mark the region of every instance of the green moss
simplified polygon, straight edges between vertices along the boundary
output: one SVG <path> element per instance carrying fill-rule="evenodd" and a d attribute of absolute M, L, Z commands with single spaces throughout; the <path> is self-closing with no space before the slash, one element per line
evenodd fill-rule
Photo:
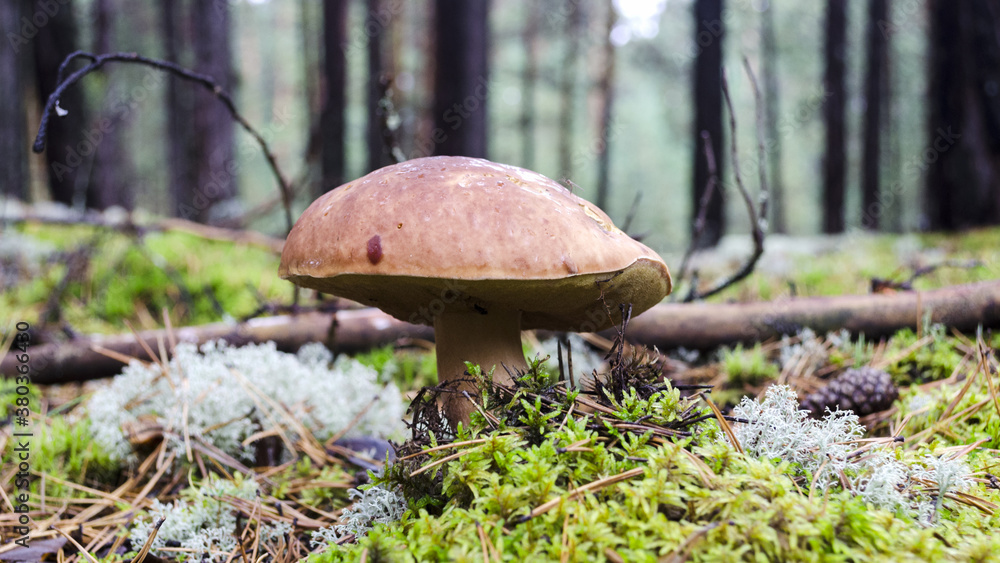
<path fill-rule="evenodd" d="M 957 347 L 958 342 L 956 338 L 947 336 L 945 328 L 941 325 L 932 325 L 926 331 L 925 336 L 932 339 L 929 343 L 918 345 L 920 339 L 912 329 L 905 329 L 898 331 L 891 340 L 883 356 L 894 361 L 885 368 L 893 377 L 894 382 L 898 385 L 905 385 L 939 380 L 951 376 L 961 363 L 964 355 Z"/>
<path fill-rule="evenodd" d="M 722 348 L 722 365 L 727 375 L 729 384 L 741 389 L 745 386 L 757 386 L 769 380 L 776 379 L 780 372 L 778 365 L 770 362 L 762 349 L 761 344 L 757 342 L 752 349 L 744 349 L 743 345 L 739 344 L 734 348 Z"/>
<path fill-rule="evenodd" d="M 160 320 L 162 309 L 167 309 L 175 325 L 200 324 L 222 320 L 225 315 L 239 317 L 252 314 L 260 305 L 259 299 L 273 301 L 288 299 L 291 287 L 276 277 L 278 257 L 267 250 L 242 244 L 208 240 L 188 234 L 173 232 L 157 232 L 146 234 L 138 245 L 136 238 L 118 232 L 102 232 L 90 227 L 25 224 L 20 227 L 21 232 L 52 244 L 61 252 L 69 252 L 95 243 L 83 275 L 70 280 L 64 291 L 59 309 L 63 319 L 79 332 L 121 332 L 124 319 L 141 326 L 144 318 Z M 17 313 L 18 317 L 35 323 L 66 276 L 66 264 L 57 262 L 42 275 L 0 293 L 0 307 Z"/>

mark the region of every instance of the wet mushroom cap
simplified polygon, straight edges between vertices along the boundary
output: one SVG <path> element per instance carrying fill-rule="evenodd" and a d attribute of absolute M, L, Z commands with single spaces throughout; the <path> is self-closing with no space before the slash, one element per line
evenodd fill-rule
<path fill-rule="evenodd" d="M 296 284 L 378 307 L 401 320 L 430 325 L 442 310 L 464 309 L 485 314 L 496 309 L 521 311 L 522 328 L 585 331 L 601 330 L 618 321 L 618 303 L 631 303 L 635 315 L 659 302 L 671 289 L 670 275 L 661 257 L 617 228 L 605 213 L 552 180 L 529 170 L 473 158 L 444 156 L 415 159 L 380 169 L 325 194 L 311 204 L 288 234 L 278 275 Z"/>

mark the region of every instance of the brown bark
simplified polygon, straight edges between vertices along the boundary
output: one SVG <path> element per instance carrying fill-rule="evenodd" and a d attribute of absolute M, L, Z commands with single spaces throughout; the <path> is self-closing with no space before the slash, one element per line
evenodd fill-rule
<path fill-rule="evenodd" d="M 210 340 L 223 339 L 234 345 L 243 345 L 254 342 L 274 341 L 280 351 L 294 351 L 308 342 L 323 342 L 335 352 L 355 352 L 408 337 L 430 339 L 433 331 L 430 327 L 412 325 L 394 319 L 376 309 L 343 310 L 334 315 L 319 313 L 253 319 L 239 325 L 222 323 L 174 329 L 173 334 L 178 342 L 194 342 L 200 344 Z M 120 335 L 83 338 L 65 342 L 34 346 L 31 350 L 33 382 L 40 384 L 64 383 L 112 376 L 121 372 L 123 362 L 92 350 L 96 346 L 145 361 L 151 360 L 133 334 Z M 139 332 L 140 338 L 154 351 L 160 350 L 158 340 L 169 342 L 166 330 Z M 15 373 L 16 359 L 9 353 L 0 364 L 0 374 L 11 376 Z M 335 318 L 336 326 L 331 333 L 331 325 Z"/>
<path fill-rule="evenodd" d="M 657 306 L 637 317 L 628 326 L 628 336 L 631 340 L 665 349 L 679 347 L 708 349 L 724 344 L 739 342 L 755 342 L 794 333 L 807 326 L 819 334 L 844 328 L 854 333 L 863 333 L 870 338 L 885 336 L 905 327 L 916 328 L 926 312 L 931 314 L 931 321 L 965 331 L 971 331 L 981 324 L 986 328 L 1000 326 L 1000 282 L 992 281 L 948 287 L 931 291 L 849 296 L 794 298 L 783 301 L 739 304 L 670 304 Z"/>
<path fill-rule="evenodd" d="M 825 143 L 823 188 L 823 233 L 839 233 L 844 231 L 845 225 L 844 211 L 846 151 L 845 114 L 846 96 L 845 73 L 847 53 L 846 45 L 847 5 L 846 0 L 827 0 L 827 7 L 824 54 L 825 60 L 824 88 L 828 99 L 824 107 Z"/>
<path fill-rule="evenodd" d="M 368 171 L 372 171 L 394 163 L 390 150 L 391 140 L 388 122 L 388 109 L 382 101 L 389 95 L 389 84 L 393 74 L 391 16 L 379 27 L 377 32 L 368 38 L 367 52 L 368 56 L 367 131 Z M 385 0 L 367 0 L 367 12 L 371 18 L 386 11 Z M 373 19 L 366 19 L 366 25 L 371 21 L 378 21 Z"/>
<path fill-rule="evenodd" d="M 869 338 L 887 336 L 902 328 L 916 327 L 928 313 L 931 321 L 964 331 L 1000 327 L 1000 280 L 955 286 L 922 292 L 789 299 L 784 301 L 737 304 L 660 304 L 630 321 L 627 337 L 632 341 L 666 350 L 681 347 L 707 349 L 738 342 L 755 342 L 794 333 L 806 327 L 820 333 L 846 328 L 853 333 L 863 333 Z M 178 329 L 173 332 L 177 340 L 200 343 L 220 337 L 236 345 L 274 340 L 280 350 L 293 351 L 309 342 L 323 341 L 336 352 L 354 352 L 406 338 L 432 339 L 432 328 L 399 321 L 376 309 L 341 310 L 334 316 L 318 313 L 255 319 L 236 326 L 223 323 Z M 132 335 L 104 336 L 33 347 L 32 358 L 35 382 L 44 384 L 83 380 L 111 376 L 121 371 L 121 362 L 92 351 L 90 346 L 95 345 L 144 360 L 149 358 Z M 167 341 L 167 333 L 161 330 L 141 332 L 140 336 L 152 350 L 158 350 L 157 338 Z M 11 376 L 17 363 L 9 353 L 0 365 L 0 374 Z M 330 338 L 330 326 L 335 317 L 336 326 Z M 607 336 L 613 337 L 613 331 L 606 331 Z"/>

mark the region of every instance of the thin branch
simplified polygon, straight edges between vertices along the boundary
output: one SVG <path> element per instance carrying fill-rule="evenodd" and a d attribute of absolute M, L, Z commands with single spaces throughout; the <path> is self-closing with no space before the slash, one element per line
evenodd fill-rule
<path fill-rule="evenodd" d="M 760 210 L 755 209 L 751 196 L 744 186 L 738 158 L 736 121 L 728 85 L 728 81 L 724 69 L 721 78 L 723 94 L 729 114 L 731 141 L 731 153 L 736 184 L 745 202 L 751 225 L 754 249 L 747 261 L 731 276 L 723 279 L 704 292 L 693 292 L 685 298 L 686 302 L 709 297 L 742 280 L 751 274 L 764 250 L 764 234 L 767 226 L 766 219 L 768 192 L 763 168 L 765 155 L 761 130 L 762 116 L 762 106 L 755 76 L 747 62 L 746 70 L 751 80 L 755 96 L 758 133 L 759 163 L 761 170 L 761 183 Z"/>
<path fill-rule="evenodd" d="M 291 212 L 291 188 L 278 166 L 276 159 L 267 142 L 257 130 L 238 112 L 230 95 L 210 76 L 193 72 L 171 62 L 141 56 L 136 53 L 110 53 L 98 55 L 83 51 L 76 51 L 67 56 L 61 65 L 57 74 L 58 85 L 48 98 L 40 120 L 38 133 L 32 148 L 35 153 L 44 152 L 49 120 L 62 94 L 71 86 L 88 74 L 99 69 L 109 62 L 119 62 L 134 63 L 152 67 L 172 74 L 189 81 L 199 84 L 210 91 L 227 109 L 233 119 L 237 122 L 257 141 L 273 173 L 281 191 L 287 227 L 290 231 L 293 223 Z M 89 59 L 90 63 L 66 77 L 68 65 L 77 58 Z"/>
<path fill-rule="evenodd" d="M 718 181 L 717 169 L 711 137 L 708 131 L 702 131 L 701 135 L 709 176 L 706 187 L 699 202 L 699 211 L 695 221 L 693 234 L 689 245 L 682 260 L 679 270 L 678 280 L 683 280 L 688 276 L 689 262 L 695 251 L 706 224 L 708 207 L 716 189 Z M 690 291 L 686 302 L 695 299 L 691 296 L 696 292 L 697 284 L 696 278 L 692 278 Z"/>

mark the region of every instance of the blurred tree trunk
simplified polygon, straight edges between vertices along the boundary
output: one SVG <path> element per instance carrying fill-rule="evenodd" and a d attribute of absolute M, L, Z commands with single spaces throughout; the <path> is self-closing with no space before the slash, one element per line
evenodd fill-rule
<path fill-rule="evenodd" d="M 606 26 L 603 38 L 603 67 L 598 83 L 601 101 L 600 119 L 598 133 L 601 138 L 597 144 L 598 150 L 598 163 L 596 205 L 603 210 L 607 211 L 608 205 L 610 174 L 610 159 L 612 135 L 612 122 L 614 99 L 615 60 L 615 47 L 611 39 L 611 34 L 617 19 L 616 11 L 612 0 L 606 0 Z"/>
<path fill-rule="evenodd" d="M 206 223 L 232 215 L 235 210 L 225 208 L 236 200 L 239 163 L 236 159 L 234 137 L 234 122 L 225 107 L 214 95 L 201 89 L 194 90 L 193 150 L 197 160 L 194 165 L 196 184 L 192 187 L 192 203 L 196 212 L 193 219 Z M 229 2 L 210 2 L 194 1 L 191 5 L 192 44 L 195 70 L 212 77 L 224 90 L 234 95 L 235 80 L 231 50 L 231 16 Z"/>
<path fill-rule="evenodd" d="M 1000 44 L 995 33 L 1000 24 L 1000 9 L 990 0 L 970 0 L 958 3 L 932 0 L 930 4 L 930 58 L 928 145 L 918 160 L 907 162 L 906 166 L 926 170 L 925 199 L 926 227 L 936 230 L 953 230 L 1000 222 L 1000 87 Z"/>
<path fill-rule="evenodd" d="M 694 40 L 699 49 L 694 64 L 694 95 L 695 117 L 693 136 L 693 152 L 694 168 L 692 192 L 692 226 L 699 213 L 699 203 L 709 183 L 710 176 L 701 134 L 706 131 L 710 137 L 716 164 L 716 172 L 719 179 L 714 195 L 707 207 L 705 226 L 700 237 L 694 243 L 697 248 L 715 247 L 724 233 L 725 227 L 724 202 L 726 197 L 722 188 L 724 143 L 723 131 L 721 82 L 724 27 L 722 18 L 724 0 L 695 0 L 693 13 L 695 22 Z"/>
<path fill-rule="evenodd" d="M 0 168 L 4 196 L 27 200 L 29 190 L 28 161 L 28 148 L 29 142 L 26 128 L 25 109 L 25 55 L 29 53 L 29 46 L 26 42 L 11 42 L 0 49 L 0 94 Z M 5 0 L 0 3 L 0 20 L 5 31 L 18 29 L 21 24 L 24 3 L 20 0 Z"/>
<path fill-rule="evenodd" d="M 585 26 L 586 16 L 584 10 L 586 6 L 582 3 L 567 3 L 566 5 L 571 12 L 565 16 L 565 26 L 566 49 L 561 70 L 560 93 L 559 135 L 558 142 L 559 177 L 564 178 L 571 178 L 574 174 L 572 154 L 572 149 L 575 138 L 575 109 L 576 91 L 578 79 L 577 62 L 581 52 L 583 30 Z"/>
<path fill-rule="evenodd" d="M 261 123 L 268 124 L 273 120 L 276 93 L 275 44 L 272 34 L 273 30 L 277 29 L 276 12 L 277 8 L 274 2 L 262 2 L 255 6 L 254 11 L 257 16 L 256 26 L 258 35 L 256 40 L 259 51 L 259 57 L 261 68 L 261 78 L 260 89 L 262 112 Z"/>
<path fill-rule="evenodd" d="M 49 124 L 45 156 L 52 200 L 68 205 L 86 206 L 87 202 L 86 186 L 89 169 L 92 164 L 94 144 L 85 138 L 87 118 L 83 89 L 78 86 L 68 88 L 60 98 L 59 106 L 69 113 L 61 117 L 53 115 Z M 40 104 L 44 106 L 49 96 L 55 90 L 58 69 L 65 57 L 77 49 L 77 28 L 73 13 L 74 1 L 53 5 L 39 0 L 28 2 L 28 13 L 50 14 L 47 25 L 39 26 L 33 41 L 36 86 Z"/>
<path fill-rule="evenodd" d="M 487 154 L 488 93 L 490 88 L 488 66 L 489 28 L 488 24 L 489 0 L 435 0 L 435 77 L 433 110 L 435 122 L 434 155 L 456 155 L 485 158 Z"/>
<path fill-rule="evenodd" d="M 113 206 L 120 206 L 130 210 L 134 207 L 134 194 L 132 189 L 135 179 L 135 172 L 123 139 L 124 127 L 127 115 L 120 115 L 110 106 L 110 101 L 116 97 L 109 95 L 111 90 L 119 89 L 115 79 L 118 69 L 111 64 L 100 70 L 105 87 L 104 102 L 99 104 L 98 116 L 91 126 L 90 130 L 101 130 L 102 136 L 95 150 L 92 170 L 89 178 L 93 200 L 89 202 L 90 206 L 103 209 Z M 115 16 L 122 8 L 116 0 L 95 0 L 92 5 L 94 26 L 94 41 L 93 52 L 106 53 L 116 50 Z M 129 91 L 128 87 L 121 90 Z"/>
<path fill-rule="evenodd" d="M 347 20 L 348 0 L 323 0 L 324 26 L 324 53 L 323 72 L 325 79 L 321 123 L 322 179 L 314 196 L 318 196 L 343 184 L 345 180 L 345 119 L 346 97 L 346 54 L 343 47 L 347 41 Z"/>
<path fill-rule="evenodd" d="M 865 90 L 864 137 L 862 172 L 862 226 L 867 229 L 879 230 L 883 212 L 880 201 L 881 146 L 881 135 L 886 99 L 884 95 L 886 87 L 888 60 L 888 35 L 881 30 L 879 24 L 888 20 L 888 0 L 869 0 L 869 12 L 867 26 L 867 68 Z"/>
<path fill-rule="evenodd" d="M 535 139 L 536 101 L 536 91 L 538 72 L 539 46 L 539 26 L 542 15 L 541 3 L 532 0 L 528 0 L 527 5 L 524 9 L 527 17 L 524 27 L 523 44 L 525 55 L 525 60 L 521 78 L 522 104 L 521 108 L 522 112 L 520 120 L 520 134 L 522 142 L 522 153 L 520 165 L 525 168 L 534 169 L 536 148 Z"/>
<path fill-rule="evenodd" d="M 366 30 L 368 21 L 378 22 L 375 33 L 367 37 L 368 62 L 367 129 L 368 170 L 371 171 L 393 163 L 394 159 L 390 152 L 391 142 L 391 135 L 387 120 L 389 111 L 384 102 L 389 94 L 389 86 L 394 74 L 392 55 L 392 18 L 377 16 L 386 13 L 385 0 L 367 0 Z M 381 17 L 382 21 L 369 18 Z"/>
<path fill-rule="evenodd" d="M 825 143 L 822 209 L 824 233 L 836 233 L 843 232 L 845 227 L 844 210 L 845 178 L 845 112 L 846 90 L 845 84 L 846 50 L 847 4 L 846 0 L 827 0 L 824 55 L 825 63 L 824 86 L 827 98 L 824 108 L 825 134 Z"/>
<path fill-rule="evenodd" d="M 196 181 L 193 165 L 196 156 L 192 153 L 194 145 L 191 139 L 193 118 L 193 89 L 191 85 L 170 74 L 166 79 L 166 105 L 167 167 L 169 191 L 174 215 L 194 219 L 197 213 L 193 205 L 193 187 Z M 185 9 L 183 0 L 162 0 L 160 4 L 161 30 L 164 58 L 169 61 L 184 65 L 185 61 L 182 57 L 182 45 L 186 44 L 191 31 L 186 24 Z"/>
<path fill-rule="evenodd" d="M 778 127 L 778 109 L 780 105 L 780 93 L 777 72 L 777 64 L 778 52 L 774 27 L 774 3 L 761 12 L 762 63 L 761 68 L 763 87 L 766 137 L 768 141 L 771 208 L 771 231 L 777 233 L 787 233 L 786 205 L 782 171 L 782 141 Z"/>

